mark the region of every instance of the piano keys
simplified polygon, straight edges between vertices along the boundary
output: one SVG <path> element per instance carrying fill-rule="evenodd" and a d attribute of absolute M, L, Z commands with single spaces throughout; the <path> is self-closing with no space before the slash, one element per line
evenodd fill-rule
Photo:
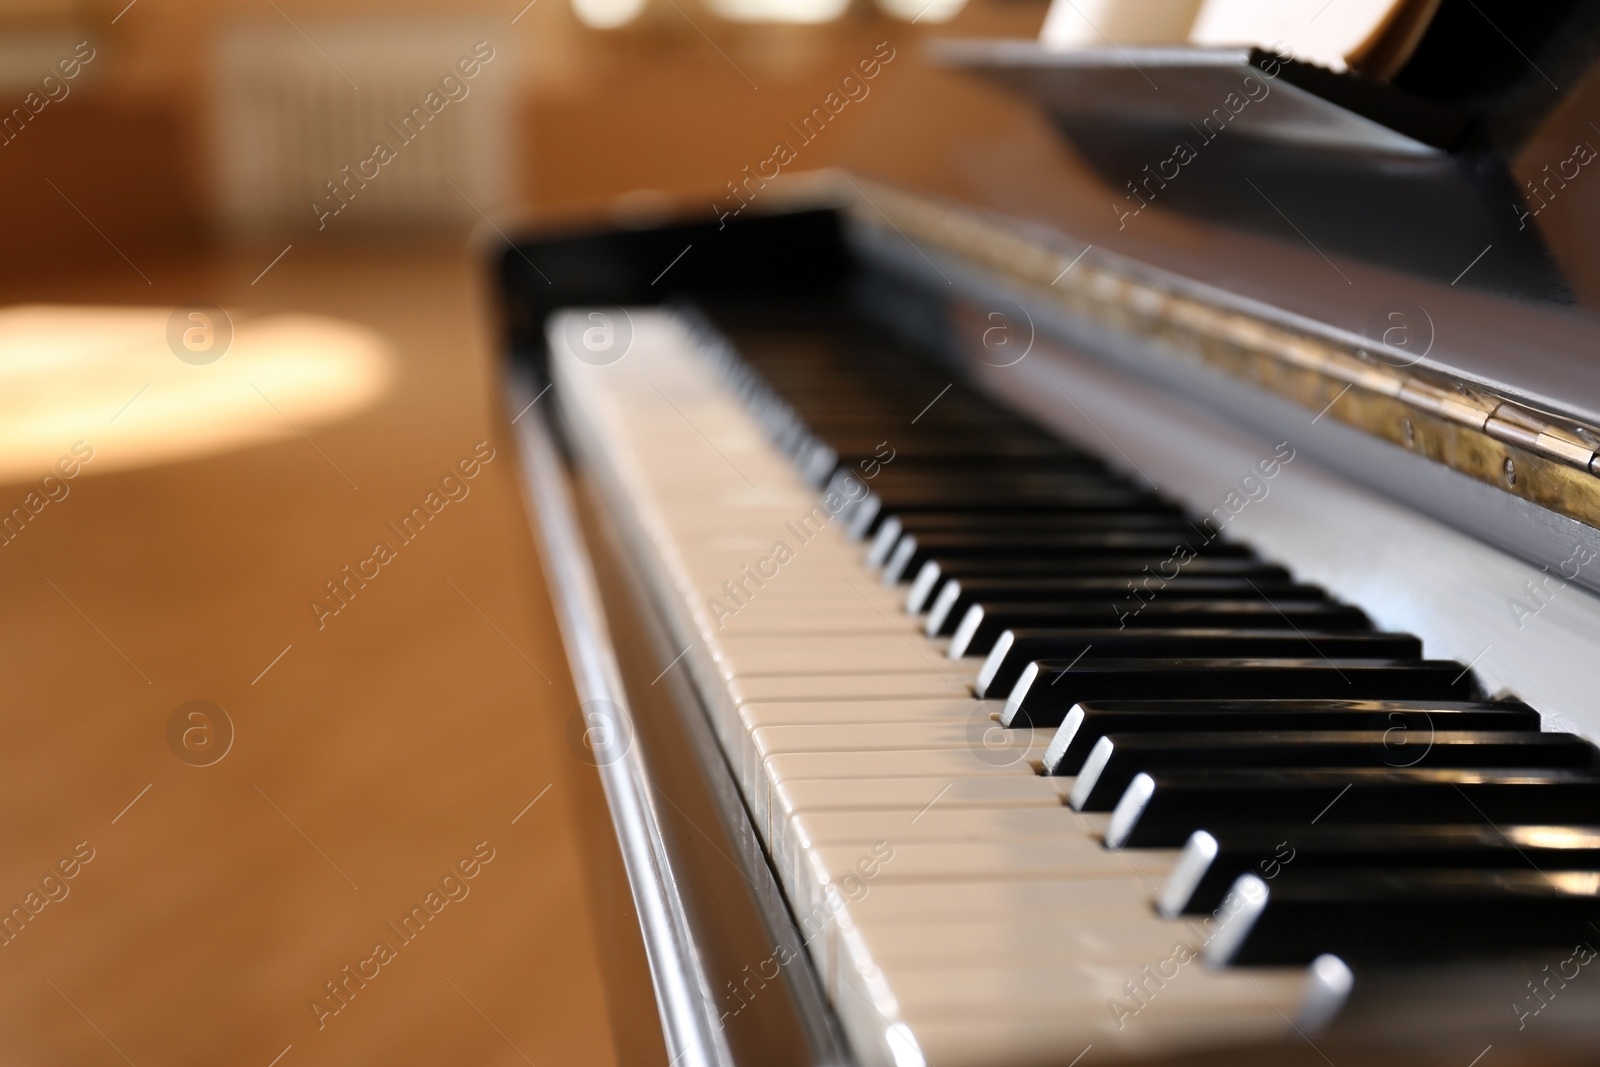
<path fill-rule="evenodd" d="M 1015 419 L 980 394 L 952 385 L 851 316 L 831 308 L 791 338 L 734 314 L 723 337 L 711 317 L 635 309 L 629 358 L 597 367 L 552 344 L 552 369 L 567 430 L 683 649 L 681 659 L 851 1051 L 861 1064 L 1064 1063 L 1092 1047 L 1102 1056 L 1178 1055 L 1287 1039 L 1332 1019 L 1365 966 L 1561 948 L 1590 903 L 1600 868 L 1587 815 L 1600 800 L 1595 748 L 1579 736 L 1542 730 L 1537 709 L 1483 692 L 1468 663 L 1428 658 L 1414 635 L 1379 631 L 1366 615 L 1236 540 L 1214 542 L 1127 609 L 1129 590 L 1197 529 L 1185 508 Z M 1557 883 L 1538 888 L 1487 835 L 1505 842 L 1565 842 Z M 984 445 L 970 455 L 950 450 L 951 433 L 979 427 Z M 1503 930 L 1460 929 L 1500 907 L 1511 917 Z M 1428 921 L 1375 920 L 1387 905 Z"/>

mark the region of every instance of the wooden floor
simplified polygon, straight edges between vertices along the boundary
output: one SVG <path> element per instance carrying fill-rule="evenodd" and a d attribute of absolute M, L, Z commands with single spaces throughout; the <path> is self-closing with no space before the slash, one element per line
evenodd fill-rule
<path fill-rule="evenodd" d="M 252 287 L 277 247 L 151 264 L 87 280 L 12 279 L 1 303 L 35 300 L 169 307 L 196 298 L 251 312 L 309 310 L 369 325 L 393 344 L 399 371 L 393 390 L 361 414 L 265 445 L 142 469 L 84 474 L 0 553 L 0 806 L 7 818 L 0 864 L 0 910 L 38 908 L 0 950 L 0 1041 L 4 1062 L 93 1065 L 602 1064 L 616 1063 L 580 835 L 605 830 L 598 784 L 567 740 L 575 702 L 517 484 L 517 464 L 497 388 L 491 297 L 463 241 L 364 248 L 318 245 L 313 238 L 296 246 Z M 463 500 L 453 503 L 320 630 L 309 604 L 482 440 L 496 451 Z M 179 705 L 199 698 L 221 706 L 236 728 L 231 750 L 213 766 L 190 766 L 168 744 L 168 722 Z M 395 929 L 416 905 L 438 909 L 409 943 Z M 40 883 L 65 858 L 75 877 Z M 474 878 L 440 881 L 464 859 Z M 0 485 L 6 508 L 28 488 Z M 653 1005 L 641 1004 L 638 1023 L 653 1027 Z M 96 439 L 92 424 L 68 438 Z"/>

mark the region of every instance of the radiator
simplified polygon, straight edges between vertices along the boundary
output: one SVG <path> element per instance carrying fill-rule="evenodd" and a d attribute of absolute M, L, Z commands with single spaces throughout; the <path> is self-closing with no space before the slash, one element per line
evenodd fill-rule
<path fill-rule="evenodd" d="M 511 102 L 516 81 L 509 46 L 494 39 L 500 28 L 470 21 L 332 22 L 278 20 L 227 25 L 218 34 L 210 112 L 210 158 L 217 220 L 224 231 L 237 234 L 313 230 L 340 234 L 464 225 L 511 203 L 516 152 Z M 468 78 L 456 64 L 465 59 L 476 72 Z"/>

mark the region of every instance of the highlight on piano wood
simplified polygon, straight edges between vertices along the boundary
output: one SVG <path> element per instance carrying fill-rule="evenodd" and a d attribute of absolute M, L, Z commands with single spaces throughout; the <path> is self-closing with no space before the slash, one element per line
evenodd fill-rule
<path fill-rule="evenodd" d="M 13 1064 L 653 1064 L 659 1067 L 1577 1066 L 1600 1046 L 1600 374 L 1600 7 L 1571 0 L 419 0 L 398 7 L 341 1 L 20 0 L 0 7 L 0 664 L 6 847 L 0 866 L 0 1061 Z"/>

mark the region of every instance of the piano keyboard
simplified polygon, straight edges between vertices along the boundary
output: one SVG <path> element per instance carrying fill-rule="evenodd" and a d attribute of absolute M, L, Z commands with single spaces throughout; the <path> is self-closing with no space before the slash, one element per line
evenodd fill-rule
<path fill-rule="evenodd" d="M 674 669 L 689 671 L 855 1056 L 868 1065 L 1067 1063 L 1092 1046 L 1098 1061 L 1284 1039 L 1328 1021 L 1364 965 L 1445 960 L 1574 943 L 1600 911 L 1600 827 L 1583 825 L 1600 800 L 1594 748 L 1574 735 L 1541 732 L 1538 712 L 1512 699 L 1488 700 L 1465 665 L 1428 659 L 1412 635 L 1375 632 L 1365 616 L 1235 542 L 1207 536 L 1181 508 L 856 327 L 820 316 L 801 330 L 736 329 L 737 352 L 697 316 L 634 309 L 628 354 L 602 367 L 576 357 L 561 339 L 582 334 L 559 316 L 551 322 L 552 371 L 566 424 L 684 652 Z"/>

